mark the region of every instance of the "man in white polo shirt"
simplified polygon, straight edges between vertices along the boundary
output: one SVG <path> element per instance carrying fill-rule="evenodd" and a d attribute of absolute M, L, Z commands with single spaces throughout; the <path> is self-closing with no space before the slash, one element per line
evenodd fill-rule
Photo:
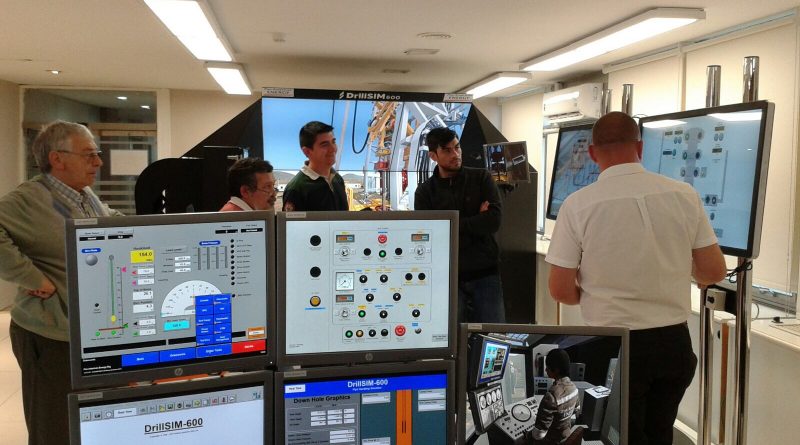
<path fill-rule="evenodd" d="M 631 329 L 629 431 L 629 443 L 639 445 L 672 444 L 672 429 L 680 402 L 694 375 L 697 359 L 693 352 L 686 322 L 690 311 L 690 289 L 692 276 L 701 286 L 721 281 L 727 272 L 724 259 L 697 192 L 688 184 L 645 171 L 640 163 L 642 150 L 638 126 L 633 119 L 624 113 L 612 112 L 602 117 L 594 126 L 590 156 L 599 165 L 601 173 L 597 182 L 568 196 L 560 209 L 546 261 L 551 264 L 549 286 L 552 297 L 562 303 L 572 305 L 580 304 L 583 317 L 588 325 L 626 327 Z"/>

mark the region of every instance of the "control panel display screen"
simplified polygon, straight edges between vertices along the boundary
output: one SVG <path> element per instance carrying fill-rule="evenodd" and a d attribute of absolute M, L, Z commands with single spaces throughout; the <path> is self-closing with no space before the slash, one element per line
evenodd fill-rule
<path fill-rule="evenodd" d="M 566 127 L 559 130 L 558 139 L 547 211 L 547 218 L 556 219 L 560 208 L 566 198 L 576 191 L 595 182 L 600 172 L 599 168 L 589 155 L 589 146 L 592 141 L 592 125 L 581 125 L 572 127 Z"/>
<path fill-rule="evenodd" d="M 522 182 L 530 182 L 529 169 L 529 165 L 527 159 L 527 143 L 523 141 L 521 142 L 508 142 L 493 144 L 486 144 L 483 146 L 486 153 L 487 167 L 495 182 L 503 184 Z"/>
<path fill-rule="evenodd" d="M 281 273 L 285 283 L 285 354 L 290 355 L 363 351 L 438 348 L 446 348 L 450 345 L 449 326 L 451 237 L 449 220 L 365 220 L 315 221 L 286 219 L 286 244 L 285 271 Z"/>
<path fill-rule="evenodd" d="M 98 228 L 77 226 L 75 230 L 75 271 L 70 273 L 78 285 L 80 321 L 80 376 L 90 376 L 243 357 L 266 355 L 267 341 L 268 248 L 266 235 L 267 223 L 263 220 L 212 222 L 181 224 L 125 226 L 125 218 L 119 218 L 119 226 Z"/>
<path fill-rule="evenodd" d="M 502 377 L 506 362 L 508 358 L 508 346 L 497 343 L 486 341 L 484 347 L 483 359 L 479 377 L 479 383 L 484 383 Z"/>
<path fill-rule="evenodd" d="M 443 445 L 447 443 L 447 428 L 448 418 L 447 395 L 448 382 L 447 373 L 431 373 L 407 375 L 368 376 L 348 379 L 331 379 L 307 381 L 294 381 L 284 384 L 282 388 L 285 418 L 285 445 L 328 444 L 375 445 L 410 444 Z"/>
<path fill-rule="evenodd" d="M 82 403 L 78 409 L 80 436 L 80 445 L 101 445 L 110 443 L 125 445 L 190 443 L 194 445 L 216 445 L 224 443 L 264 443 L 265 415 L 264 386 L 263 384 L 201 392 L 197 392 L 143 399 L 95 403 Z"/>
<path fill-rule="evenodd" d="M 753 224 L 762 155 L 762 138 L 767 112 L 763 106 L 746 110 L 725 112 L 713 112 L 705 113 L 701 110 L 686 112 L 686 116 L 672 115 L 664 119 L 654 117 L 642 119 L 642 138 L 643 144 L 642 163 L 646 169 L 692 185 L 698 193 L 721 247 L 727 253 L 745 252 L 751 249 Z"/>

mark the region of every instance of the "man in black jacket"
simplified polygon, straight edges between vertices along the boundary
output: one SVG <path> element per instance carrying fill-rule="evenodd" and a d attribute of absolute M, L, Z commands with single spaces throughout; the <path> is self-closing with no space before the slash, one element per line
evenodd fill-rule
<path fill-rule="evenodd" d="M 459 210 L 459 263 L 458 292 L 459 296 L 458 317 L 460 322 L 504 323 L 505 319 L 504 301 L 498 266 L 499 248 L 493 235 L 498 231 L 501 221 L 501 204 L 497 187 L 486 169 L 462 167 L 461 148 L 456 133 L 448 128 L 436 128 L 429 132 L 426 139 L 430 158 L 437 163 L 432 176 L 417 188 L 415 195 L 415 210 Z"/>

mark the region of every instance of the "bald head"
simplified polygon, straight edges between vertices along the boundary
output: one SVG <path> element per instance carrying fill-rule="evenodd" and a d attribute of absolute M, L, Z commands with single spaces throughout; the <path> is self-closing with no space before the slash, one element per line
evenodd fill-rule
<path fill-rule="evenodd" d="M 602 117 L 594 124 L 592 132 L 592 144 L 596 146 L 615 145 L 620 144 L 637 143 L 640 139 L 640 135 L 638 126 L 634 119 L 622 112 L 610 112 Z"/>

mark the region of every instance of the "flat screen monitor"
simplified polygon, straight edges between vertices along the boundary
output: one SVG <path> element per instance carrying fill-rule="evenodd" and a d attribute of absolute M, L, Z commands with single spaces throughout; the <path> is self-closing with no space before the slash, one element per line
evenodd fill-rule
<path fill-rule="evenodd" d="M 475 335 L 470 338 L 470 342 L 468 346 L 468 353 L 470 356 L 468 366 L 470 377 L 470 386 L 474 388 L 503 378 L 510 351 L 510 345 L 498 340 L 483 336 Z"/>
<path fill-rule="evenodd" d="M 228 370 L 262 369 L 274 360 L 272 340 L 274 309 L 274 214 L 270 212 L 227 212 L 177 215 L 154 215 L 70 220 L 67 224 L 67 265 L 69 286 L 70 340 L 73 388 L 81 388 Z"/>
<path fill-rule="evenodd" d="M 454 365 L 452 361 L 440 360 L 387 365 L 364 365 L 338 368 L 334 367 L 275 373 L 275 445 L 331 444 L 371 444 L 448 445 L 454 443 Z"/>
<path fill-rule="evenodd" d="M 600 173 L 599 168 L 589 156 L 589 146 L 592 141 L 592 124 L 581 125 L 559 128 L 558 139 L 548 198 L 546 217 L 550 219 L 556 219 L 560 208 L 566 198 L 573 193 L 595 182 Z"/>
<path fill-rule="evenodd" d="M 759 254 L 760 240 L 774 111 L 774 104 L 764 101 L 758 101 L 647 117 L 640 120 L 643 145 L 642 163 L 646 169 L 689 184 L 697 190 L 724 254 L 755 259 Z"/>
<path fill-rule="evenodd" d="M 403 210 L 413 210 L 414 193 L 418 184 L 429 178 L 435 164 L 429 158 L 425 138 L 430 129 L 441 127 L 451 128 L 461 138 L 472 106 L 470 96 L 431 93 L 322 90 L 283 88 L 264 88 L 262 102 L 263 155 L 274 167 L 279 189 L 279 200 L 282 196 L 281 189 L 296 175 L 307 159 L 299 147 L 299 131 L 306 123 L 316 120 L 333 126 L 338 149 L 333 168 L 341 174 L 352 197 L 350 210 L 381 207 Z"/>
<path fill-rule="evenodd" d="M 143 444 L 168 445 L 179 443 L 190 443 L 194 445 L 216 445 L 225 443 L 254 444 L 271 443 L 272 432 L 273 390 L 273 372 L 261 371 L 228 377 L 178 383 L 72 393 L 68 398 L 70 430 L 70 444 L 75 445 L 139 445 Z"/>
<path fill-rule="evenodd" d="M 491 144 L 486 144 L 483 146 L 486 153 L 487 167 L 493 179 L 500 184 L 512 184 L 520 182 L 530 182 L 529 167 L 527 155 L 527 146 L 525 141 L 519 142 L 506 142 Z"/>
<path fill-rule="evenodd" d="M 498 434 L 511 442 L 523 440 L 524 433 L 533 429 L 543 391 L 537 394 L 535 390 L 536 383 L 547 382 L 546 392 L 551 383 L 546 380 L 546 355 L 550 350 L 558 348 L 565 350 L 573 363 L 583 363 L 583 380 L 573 382 L 580 391 L 579 399 L 582 409 L 574 424 L 586 426 L 583 440 L 595 440 L 607 445 L 627 444 L 629 332 L 626 328 L 497 324 L 462 324 L 459 337 L 457 405 L 459 410 L 458 443 L 476 439 L 483 433 L 477 432 L 472 419 L 482 418 L 479 406 L 468 406 L 468 392 L 474 392 L 470 387 L 469 377 L 470 345 L 485 340 L 513 338 L 520 343 L 513 345 L 510 353 L 518 365 L 523 360 L 524 365 L 505 366 L 502 378 L 503 401 L 506 413 L 493 421 L 494 426 L 484 425 L 487 430 L 491 427 L 490 434 Z M 606 387 L 609 366 L 615 366 L 612 389 Z M 524 380 L 525 388 L 517 382 Z"/>
<path fill-rule="evenodd" d="M 278 365 L 324 365 L 455 357 L 457 249 L 458 215 L 456 211 L 416 211 L 412 212 L 287 212 L 278 214 L 278 328 L 279 332 Z"/>

